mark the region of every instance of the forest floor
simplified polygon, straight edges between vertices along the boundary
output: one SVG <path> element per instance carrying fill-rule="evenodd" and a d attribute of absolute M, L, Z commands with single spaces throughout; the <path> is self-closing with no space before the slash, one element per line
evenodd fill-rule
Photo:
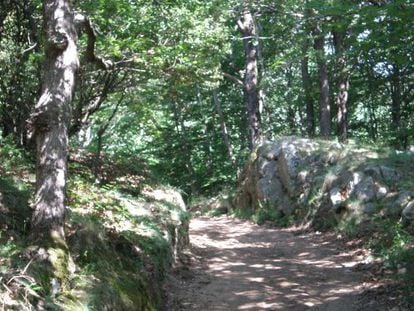
<path fill-rule="evenodd" d="M 250 222 L 225 216 L 215 218 L 201 217 L 193 219 L 190 226 L 190 239 L 192 247 L 187 263 L 177 268 L 168 278 L 166 286 L 167 295 L 164 310 L 330 310 L 334 311 L 357 310 L 410 310 L 401 304 L 400 294 L 391 281 L 375 276 L 380 269 L 375 263 L 366 264 L 367 252 L 357 241 L 339 241 L 334 233 L 308 232 L 296 229 L 280 229 L 255 225 Z"/>

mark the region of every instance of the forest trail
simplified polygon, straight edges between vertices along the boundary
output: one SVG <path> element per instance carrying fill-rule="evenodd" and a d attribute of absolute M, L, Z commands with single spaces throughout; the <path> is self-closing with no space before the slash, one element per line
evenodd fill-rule
<path fill-rule="evenodd" d="M 190 236 L 193 254 L 188 266 L 180 269 L 172 275 L 167 283 L 168 298 L 165 310 L 297 310 L 360 310 L 359 297 L 363 289 L 363 274 L 352 268 L 363 258 L 340 249 L 334 234 L 305 233 L 289 229 L 268 228 L 225 216 L 215 218 L 202 217 L 193 219 L 190 226 Z M 382 310 L 372 301 L 375 310 Z"/>

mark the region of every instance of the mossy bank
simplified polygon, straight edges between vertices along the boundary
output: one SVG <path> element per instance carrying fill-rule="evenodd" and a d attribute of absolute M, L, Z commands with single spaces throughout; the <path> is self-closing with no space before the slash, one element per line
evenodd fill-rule
<path fill-rule="evenodd" d="M 0 289 L 0 303 L 6 310 L 41 309 L 50 310 L 156 310 L 161 305 L 163 296 L 162 289 L 164 278 L 169 268 L 174 265 L 188 246 L 188 227 L 189 217 L 184 203 L 178 191 L 170 188 L 124 182 L 115 182 L 104 185 L 95 185 L 93 176 L 87 168 L 71 163 L 71 171 L 77 173 L 70 175 L 68 191 L 66 236 L 70 255 L 70 272 L 69 287 L 67 291 L 55 294 L 48 289 L 51 284 L 46 284 L 40 269 L 34 269 L 29 254 L 31 245 L 28 241 L 30 218 L 31 211 L 29 202 L 33 191 L 34 180 L 33 169 L 23 159 L 20 167 L 0 167 L 2 174 L 0 180 L 0 281 L 2 285 Z M 0 164 L 8 162 L 0 160 Z"/>

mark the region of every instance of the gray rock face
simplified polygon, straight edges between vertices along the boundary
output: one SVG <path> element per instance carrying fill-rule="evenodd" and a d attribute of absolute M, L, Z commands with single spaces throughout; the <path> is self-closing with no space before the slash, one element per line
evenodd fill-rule
<path fill-rule="evenodd" d="M 312 159 L 312 151 L 318 147 L 318 143 L 305 139 L 300 139 L 293 137 L 285 137 L 276 142 L 268 142 L 259 147 L 256 153 L 256 157 L 254 161 L 247 165 L 239 181 L 239 189 L 238 194 L 234 200 L 233 205 L 243 207 L 256 207 L 259 202 L 265 202 L 271 204 L 274 208 L 287 214 L 293 210 L 292 201 L 300 195 L 303 188 L 310 181 L 306 179 L 310 172 L 299 169 Z"/>
<path fill-rule="evenodd" d="M 354 193 L 355 190 L 357 186 L 362 180 L 364 175 L 360 172 L 355 172 L 351 174 L 349 180 L 346 185 L 348 193 Z"/>
<path fill-rule="evenodd" d="M 364 169 L 364 174 L 365 174 L 372 177 L 377 180 L 381 178 L 382 176 L 381 170 L 380 166 L 372 166 L 370 165 Z"/>
<path fill-rule="evenodd" d="M 282 192 L 282 185 L 278 179 L 269 179 L 263 178 L 257 181 L 257 198 L 261 201 L 266 201 L 272 203 L 276 203 Z"/>
<path fill-rule="evenodd" d="M 388 187 L 380 185 L 381 184 L 376 184 L 376 190 L 375 188 L 376 198 L 378 200 L 380 200 L 386 197 L 389 191 Z"/>
<path fill-rule="evenodd" d="M 369 202 L 362 205 L 362 213 L 363 213 L 370 216 L 376 214 L 374 213 L 378 210 L 377 205 L 371 202 Z"/>
<path fill-rule="evenodd" d="M 293 179 L 296 174 L 296 169 L 300 159 L 296 156 L 294 148 L 289 148 L 292 150 L 285 152 L 281 152 L 277 162 L 278 166 L 278 171 L 279 175 L 278 176 L 282 184 L 290 196 L 294 196 L 294 183 Z M 288 147 L 293 147 L 292 145 Z"/>
<path fill-rule="evenodd" d="M 365 203 L 365 202 L 369 202 L 373 201 L 376 197 L 376 187 L 373 179 L 370 175 L 369 177 L 367 177 L 357 184 L 353 192 L 353 193 L 358 200 Z"/>
<path fill-rule="evenodd" d="M 153 189 L 155 190 L 147 191 L 143 191 L 143 194 L 153 199 L 158 201 L 162 201 L 168 203 L 173 204 L 179 207 L 184 211 L 186 210 L 186 206 L 183 199 L 181 195 L 177 190 L 171 189 Z"/>
<path fill-rule="evenodd" d="M 407 206 L 403 209 L 402 214 L 402 216 L 403 220 L 411 222 L 414 221 L 414 201 L 412 201 L 407 204 Z"/>
<path fill-rule="evenodd" d="M 412 194 L 410 192 L 406 192 L 406 191 L 399 194 L 397 200 L 396 199 L 395 203 L 398 207 L 403 208 L 408 205 L 409 202 L 410 204 L 410 199 L 412 198 Z"/>
<path fill-rule="evenodd" d="M 335 187 L 329 191 L 329 197 L 332 204 L 333 209 L 336 211 L 342 206 L 345 200 L 339 188 Z"/>
<path fill-rule="evenodd" d="M 390 168 L 386 166 L 382 166 L 380 167 L 382 176 L 385 182 L 391 184 L 395 184 L 401 178 L 401 174 L 396 170 L 392 168 Z"/>

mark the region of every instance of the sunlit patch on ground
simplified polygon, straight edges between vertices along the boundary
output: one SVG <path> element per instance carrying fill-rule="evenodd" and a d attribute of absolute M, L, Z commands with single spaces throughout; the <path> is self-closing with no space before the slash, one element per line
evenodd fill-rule
<path fill-rule="evenodd" d="M 176 310 L 304 310 L 308 309 L 323 310 L 359 310 L 357 297 L 362 291 L 362 274 L 352 269 L 357 262 L 353 256 L 338 250 L 335 240 L 322 234 L 311 233 L 304 235 L 288 229 L 271 229 L 255 225 L 251 223 L 223 216 L 218 218 L 198 218 L 193 220 L 191 226 L 191 237 L 194 253 L 204 259 L 191 265 L 193 275 L 182 283 L 180 288 L 174 293 L 179 305 Z"/>

